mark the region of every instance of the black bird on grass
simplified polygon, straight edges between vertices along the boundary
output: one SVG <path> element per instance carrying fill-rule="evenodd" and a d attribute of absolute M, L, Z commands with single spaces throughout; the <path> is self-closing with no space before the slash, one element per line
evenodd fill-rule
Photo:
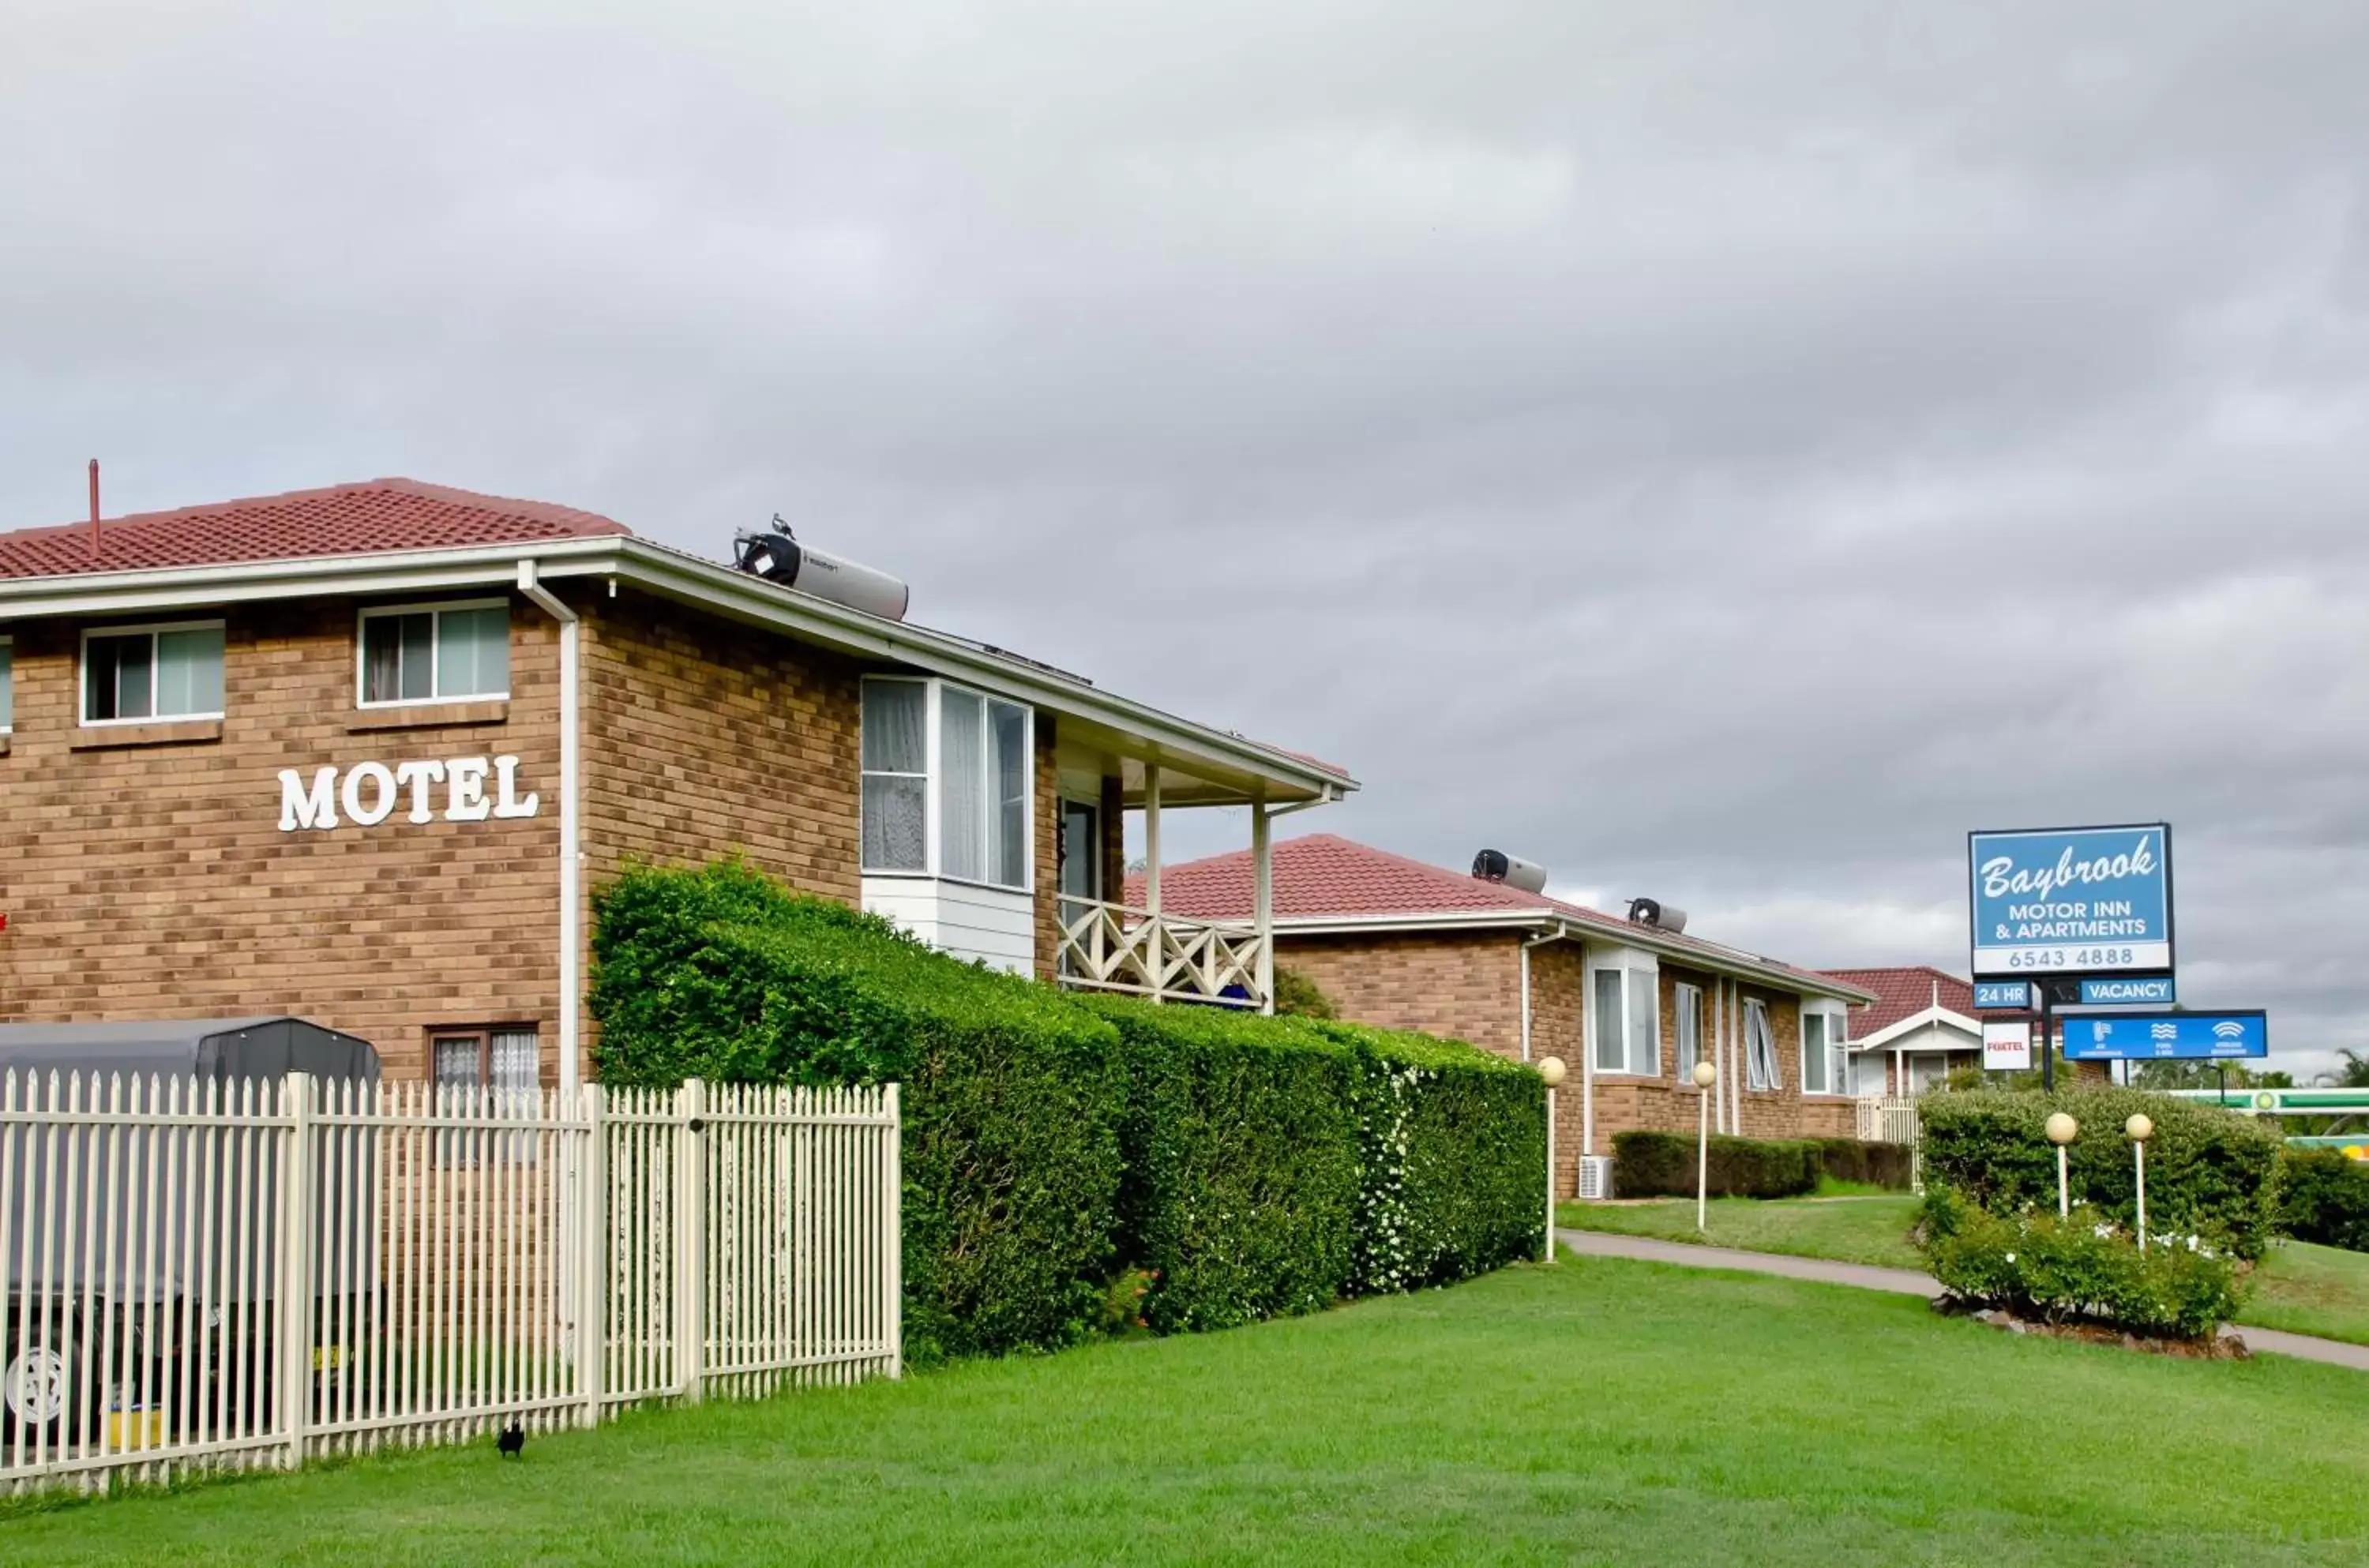
<path fill-rule="evenodd" d="M 514 1418 L 501 1432 L 498 1438 L 498 1452 L 502 1458 L 521 1458 L 525 1440 L 525 1433 Z"/>

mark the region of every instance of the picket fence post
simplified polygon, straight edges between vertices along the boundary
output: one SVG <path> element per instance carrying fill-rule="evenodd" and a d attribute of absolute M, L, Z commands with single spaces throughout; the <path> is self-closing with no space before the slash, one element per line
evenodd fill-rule
<path fill-rule="evenodd" d="M 575 1255 L 578 1265 L 576 1295 L 576 1386 L 582 1402 L 580 1425 L 596 1428 L 601 1420 L 606 1352 L 608 1142 L 604 1088 L 597 1081 L 580 1087 L 581 1152 L 575 1163 L 578 1192 L 571 1220 L 577 1230 Z"/>
<path fill-rule="evenodd" d="M 299 1469 L 305 1457 L 307 1407 L 311 1390 L 311 1351 L 314 1338 L 311 1253 L 314 1178 L 311 1123 L 313 1080 L 309 1073 L 290 1070 L 280 1083 L 282 1115 L 286 1121 L 273 1192 L 278 1248 L 274 1311 L 276 1418 L 287 1443 L 285 1468 Z"/>
<path fill-rule="evenodd" d="M 902 1379 L 901 1326 L 901 1121 L 899 1084 L 892 1082 L 884 1088 L 885 1109 L 888 1125 L 882 1135 L 883 1238 L 888 1375 L 893 1379 Z"/>
<path fill-rule="evenodd" d="M 680 1395 L 688 1403 L 701 1401 L 704 1372 L 707 1226 L 705 1125 L 707 1104 L 706 1084 L 693 1077 L 683 1082 L 678 1101 L 675 1175 L 677 1207 L 676 1334 L 677 1375 Z"/>

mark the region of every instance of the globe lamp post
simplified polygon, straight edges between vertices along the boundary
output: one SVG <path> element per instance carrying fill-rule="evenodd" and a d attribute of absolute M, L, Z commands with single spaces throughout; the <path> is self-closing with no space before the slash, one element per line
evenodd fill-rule
<path fill-rule="evenodd" d="M 2044 1125 L 2045 1137 L 2055 1146 L 2059 1178 L 2060 1219 L 2069 1219 L 2069 1188 L 2067 1147 L 2078 1135 L 2078 1125 L 2077 1119 L 2066 1113 L 2057 1112 L 2050 1115 Z"/>
<path fill-rule="evenodd" d="M 2141 1112 L 2129 1117 L 2124 1129 L 2134 1148 L 2135 1184 L 2135 1207 L 2138 1245 L 2143 1253 L 2146 1242 L 2146 1222 L 2144 1155 L 2146 1145 L 2155 1130 L 2152 1119 Z"/>
<path fill-rule="evenodd" d="M 1699 1110 L 1698 1230 L 1700 1234 L 1706 1230 L 1708 1119 L 1709 1092 L 1717 1080 L 1717 1068 L 1709 1059 L 1699 1059 L 1692 1069 L 1691 1078 L 1698 1090 Z"/>
<path fill-rule="evenodd" d="M 1548 1056 L 1538 1060 L 1537 1068 L 1545 1091 L 1547 1171 L 1546 1194 L 1546 1221 L 1542 1262 L 1554 1262 L 1555 1187 L 1555 1090 L 1567 1075 L 1566 1064 L 1559 1057 Z"/>

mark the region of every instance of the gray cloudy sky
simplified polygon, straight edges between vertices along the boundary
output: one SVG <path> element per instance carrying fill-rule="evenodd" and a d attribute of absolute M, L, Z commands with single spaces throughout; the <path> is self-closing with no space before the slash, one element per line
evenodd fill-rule
<path fill-rule="evenodd" d="M 2184 1001 L 2269 1006 L 2292 1066 L 2369 1044 L 2369 8 L 2356 2 L 2130 5 L 1384 3 L 643 5 L 139 6 L 14 0 L 0 17 L 0 516 L 11 526 L 74 519 L 87 455 L 105 461 L 111 513 L 394 473 L 597 508 L 658 539 L 708 551 L 779 509 L 811 539 L 910 578 L 919 619 L 1027 650 L 1181 712 L 1350 762 L 1368 792 L 1304 823 L 1457 865 L 1485 841 L 1547 862 L 1572 894 L 1665 896 L 1711 936 L 1817 965 L 1964 960 L 1963 833 L 1967 828 L 2168 817 L 2178 830 Z M 1187 853 L 1243 841 L 1223 817 L 1175 835 Z"/>

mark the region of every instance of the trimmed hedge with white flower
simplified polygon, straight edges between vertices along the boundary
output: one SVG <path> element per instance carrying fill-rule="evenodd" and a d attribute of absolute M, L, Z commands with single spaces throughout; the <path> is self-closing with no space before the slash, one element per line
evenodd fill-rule
<path fill-rule="evenodd" d="M 1956 1301 L 2002 1310 L 2026 1321 L 2054 1324 L 2092 1322 L 2142 1335 L 2184 1339 L 2208 1338 L 2241 1307 L 2245 1292 L 2234 1256 L 2198 1233 L 2151 1233 L 2143 1251 L 2131 1233 L 2082 1203 L 2062 1220 L 2052 1209 L 1999 1217 L 1984 1212 L 1943 1186 L 1930 1191 L 1925 1209 L 1924 1251 L 1933 1275 Z"/>
<path fill-rule="evenodd" d="M 594 1010 L 603 1027 L 596 1055 L 606 1082 L 668 1085 L 692 1075 L 718 1082 L 858 1083 L 897 1080 L 905 1085 L 904 1275 L 909 1360 L 1058 1347 L 1116 1325 L 1172 1332 L 1219 1328 L 1467 1277 L 1541 1251 L 1546 1212 L 1544 1094 L 1537 1071 L 1461 1043 L 1328 1021 L 1081 996 L 953 959 L 843 906 L 795 895 L 741 864 L 691 870 L 629 869 L 596 898 Z"/>

